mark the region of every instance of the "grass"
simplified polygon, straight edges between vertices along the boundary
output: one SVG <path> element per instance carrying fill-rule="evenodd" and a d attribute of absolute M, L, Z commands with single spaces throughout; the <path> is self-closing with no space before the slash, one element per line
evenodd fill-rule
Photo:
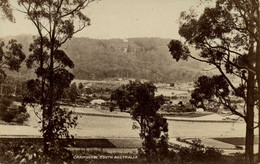
<path fill-rule="evenodd" d="M 231 137 L 227 138 L 213 138 L 213 139 L 223 142 L 235 145 L 245 145 L 245 138 L 243 137 Z M 258 144 L 259 139 L 258 138 L 260 137 L 256 136 L 254 138 L 254 144 Z"/>

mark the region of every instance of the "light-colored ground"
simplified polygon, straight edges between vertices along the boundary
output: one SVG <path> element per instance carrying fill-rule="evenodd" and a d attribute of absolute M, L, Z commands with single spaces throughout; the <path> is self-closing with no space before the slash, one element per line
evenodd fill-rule
<path fill-rule="evenodd" d="M 94 137 L 139 137 L 139 130 L 132 130 L 133 121 L 128 113 L 118 112 L 110 112 L 98 109 L 88 108 L 73 107 L 69 107 L 69 109 L 80 114 L 78 120 L 78 125 L 76 129 L 72 129 L 71 132 L 77 136 Z M 175 117 L 173 118 L 168 118 L 169 130 L 169 137 L 196 137 L 201 138 L 224 137 L 241 137 L 245 136 L 245 123 L 242 121 L 238 121 L 220 122 L 226 117 L 216 114 L 192 118 Z M 38 131 L 40 126 L 39 119 L 35 116 L 35 112 L 41 115 L 40 110 L 36 108 L 28 107 L 28 111 L 31 116 L 27 123 L 29 126 L 4 125 L 0 125 L 0 135 L 10 135 L 8 134 L 16 135 L 37 135 L 41 134 Z M 219 122 L 209 122 L 211 121 L 221 121 Z"/>
<path fill-rule="evenodd" d="M 205 116 L 192 118 L 174 117 L 174 121 L 169 118 L 168 123 L 170 142 L 175 143 L 177 137 L 186 138 L 200 138 L 203 144 L 207 146 L 213 146 L 219 148 L 223 148 L 228 150 L 233 151 L 235 145 L 228 144 L 218 141 L 211 139 L 217 137 L 245 137 L 245 123 L 242 121 L 229 121 L 221 122 L 226 116 L 221 116 L 217 114 L 213 114 Z M 70 109 L 77 113 L 79 117 L 78 120 L 78 125 L 75 129 L 71 129 L 71 133 L 76 137 L 83 138 L 139 138 L 139 129 L 132 130 L 133 121 L 128 113 L 116 112 L 110 112 L 99 109 L 88 108 L 70 107 Z M 31 106 L 27 109 L 31 116 L 27 123 L 25 123 L 29 126 L 7 125 L 0 125 L 0 136 L 6 136 L 10 135 L 14 136 L 18 135 L 27 136 L 40 136 L 41 134 L 39 131 L 41 125 L 38 123 L 39 119 L 35 116 L 35 112 L 41 115 L 38 109 L 34 110 Z M 257 134 L 257 130 L 256 128 L 255 134 Z M 216 121 L 218 122 L 211 122 Z"/>
<path fill-rule="evenodd" d="M 94 137 L 139 137 L 139 129 L 132 130 L 133 121 L 128 113 L 118 112 L 111 112 L 105 111 L 98 109 L 88 108 L 70 107 L 74 112 L 86 114 L 84 115 L 79 115 L 78 121 L 78 125 L 76 129 L 72 129 L 71 132 L 77 136 Z M 170 117 L 168 121 L 169 129 L 169 137 L 193 137 L 202 138 L 225 137 L 241 137 L 245 136 L 245 123 L 242 121 L 238 121 L 220 122 L 226 117 L 215 114 L 200 117 L 192 118 L 174 117 L 172 121 Z M 28 110 L 31 116 L 31 117 L 27 124 L 36 129 L 38 129 L 40 125 L 38 122 L 38 118 L 35 115 L 31 106 Z M 220 121 L 218 122 L 210 122 L 212 121 Z"/>

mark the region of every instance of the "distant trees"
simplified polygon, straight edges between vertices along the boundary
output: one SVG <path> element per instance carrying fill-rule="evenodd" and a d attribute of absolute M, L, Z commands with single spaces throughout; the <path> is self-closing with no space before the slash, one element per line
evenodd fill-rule
<path fill-rule="evenodd" d="M 131 114 L 133 120 L 135 120 L 139 125 L 133 124 L 133 128 L 137 128 L 140 127 L 140 136 L 143 141 L 143 147 L 139 153 L 144 155 L 148 161 L 153 161 L 153 160 L 157 161 L 168 155 L 168 142 L 167 144 L 168 138 L 168 125 L 166 119 L 157 113 L 161 106 L 164 102 L 163 96 L 155 96 L 156 87 L 151 83 L 146 82 L 142 83 L 138 81 L 133 82 L 131 81 L 128 85 L 124 85 L 112 92 L 111 97 L 111 103 L 115 106 L 112 106 L 112 111 L 116 105 L 119 107 L 121 111 L 128 112 Z"/>
<path fill-rule="evenodd" d="M 25 107 L 23 106 L 15 106 L 13 105 L 13 101 L 7 98 L 1 98 L 0 101 L 0 119 L 6 122 L 13 122 L 21 124 L 29 118 L 29 114 L 27 112 Z"/>
<path fill-rule="evenodd" d="M 84 85 L 80 82 L 78 85 L 78 89 L 80 92 L 81 93 L 82 93 L 84 89 Z"/>
<path fill-rule="evenodd" d="M 71 39 L 74 34 L 80 31 L 90 24 L 90 19 L 82 12 L 93 0 L 66 1 L 60 0 L 44 0 L 40 1 L 36 0 L 18 0 L 18 4 L 22 8 L 18 10 L 25 14 L 28 19 L 33 23 L 38 33 L 38 35 L 30 46 L 30 55 L 27 61 L 27 66 L 31 68 L 35 68 L 35 72 L 38 78 L 28 81 L 27 86 L 30 93 L 27 98 L 27 102 L 33 102 L 41 105 L 42 113 L 42 130 L 44 141 L 44 154 L 54 161 L 58 162 L 71 160 L 72 157 L 70 153 L 63 148 L 67 145 L 62 142 L 61 138 L 64 137 L 68 139 L 72 137 L 69 133 L 68 128 L 75 127 L 76 125 L 76 117 L 72 115 L 72 112 L 68 112 L 66 109 L 62 109 L 57 102 L 60 100 L 64 89 L 69 87 L 70 83 L 74 77 L 68 70 L 75 66 L 66 53 L 66 52 L 60 49 L 63 44 L 68 40 Z"/>
<path fill-rule="evenodd" d="M 10 70 L 11 71 L 17 71 L 20 69 L 21 65 L 21 64 L 25 59 L 26 56 L 25 55 L 22 49 L 22 45 L 18 43 L 17 42 L 17 41 L 12 39 L 12 40 L 9 41 L 7 45 L 5 45 L 3 41 L 0 41 L 0 83 L 2 83 L 6 77 L 5 70 L 6 69 Z"/>
<path fill-rule="evenodd" d="M 0 40 L 0 83 L 2 83 L 6 77 L 5 71 L 3 70 L 8 69 L 11 71 L 17 71 L 20 69 L 21 65 L 21 64 L 25 59 L 26 56 L 25 55 L 22 49 L 23 48 L 22 44 L 17 43 L 17 41 L 13 39 L 11 39 L 6 46 L 2 40 Z M 1 0 L 0 3 L 0 7 L 4 17 L 8 18 L 9 21 L 14 21 L 14 19 L 9 1 L 7 0 Z"/>
<path fill-rule="evenodd" d="M 24 53 L 22 48 L 23 48 L 22 44 L 17 43 L 17 41 L 13 39 L 12 39 L 8 41 L 7 46 L 1 39 L 0 42 L 0 79 L 1 89 L 0 108 L 0 119 L 7 122 L 11 122 L 22 123 L 28 119 L 29 115 L 26 110 L 27 109 L 23 106 L 14 106 L 12 100 L 7 98 L 3 97 L 4 93 L 3 89 L 7 90 L 7 93 L 10 94 L 10 86 L 3 88 L 3 86 L 2 85 L 7 76 L 5 72 L 7 70 L 12 71 L 16 71 L 18 72 L 21 67 L 22 62 L 24 61 L 26 57 Z M 3 13 L 3 17 L 7 18 L 8 20 L 13 22 L 14 20 L 11 7 L 9 1 L 7 0 L 1 0 L 0 3 L 0 8 Z"/>
<path fill-rule="evenodd" d="M 168 48 L 165 46 L 169 41 L 169 39 L 153 38 L 140 38 L 130 39 L 127 43 L 130 47 L 137 48 L 136 42 L 141 43 L 147 47 L 154 46 L 156 49 L 149 51 L 134 51 L 130 53 L 125 53 L 119 48 L 126 43 L 119 39 L 101 40 L 85 38 L 74 38 L 65 44 L 66 51 L 71 54 L 71 59 L 75 62 L 75 67 L 73 70 L 74 75 L 79 79 L 101 80 L 109 78 L 130 78 L 147 79 L 154 82 L 174 82 L 175 80 L 184 81 L 189 81 L 194 80 L 202 74 L 202 73 L 195 70 L 199 69 L 196 62 L 174 64 L 167 55 Z M 177 71 L 173 71 L 180 65 L 183 69 Z M 121 50 L 114 51 L 111 47 Z M 102 47 L 98 45 L 102 43 Z"/>
<path fill-rule="evenodd" d="M 207 99 L 213 95 L 219 98 L 219 101 L 233 113 L 238 115 L 244 119 L 247 125 L 246 130 L 246 160 L 251 163 L 253 162 L 254 118 L 254 107 L 256 104 L 256 93 L 259 92 L 259 88 L 255 85 L 256 83 L 255 79 L 257 70 L 255 66 L 260 55 L 257 47 L 259 47 L 259 1 L 257 0 L 244 1 L 238 0 L 217 0 L 215 7 L 209 8 L 210 7 L 205 8 L 204 12 L 199 16 L 192 12 L 188 14 L 184 12 L 181 15 L 181 24 L 179 30 L 180 35 L 186 39 L 186 45 L 193 46 L 201 52 L 197 55 L 191 54 L 187 46 L 176 40 L 172 40 L 168 46 L 173 57 L 176 61 L 183 60 L 188 60 L 188 58 L 192 58 L 198 61 L 210 64 L 218 70 L 221 76 L 217 76 L 210 78 L 201 77 L 197 83 L 197 87 L 193 93 L 193 101 L 197 101 L 202 98 Z M 230 100 L 232 96 L 243 99 L 246 104 L 246 111 L 245 113 L 237 111 L 237 110 Z M 240 79 L 239 85 L 236 85 L 231 79 L 232 76 Z M 227 84 L 230 91 L 228 91 L 227 87 L 224 88 L 218 87 L 218 82 L 223 83 L 225 87 Z M 213 80 L 218 77 L 221 81 L 215 82 Z M 205 79 L 207 83 L 200 83 L 199 81 Z M 231 93 L 227 96 L 228 92 Z"/>
<path fill-rule="evenodd" d="M 17 43 L 17 41 L 13 39 L 11 39 L 6 46 L 3 41 L 0 40 L 0 73 L 1 75 L 0 80 L 1 78 L 0 82 L 1 84 L 3 77 L 4 79 L 6 75 L 3 69 L 7 69 L 6 68 L 12 71 L 17 71 L 20 69 L 21 65 L 21 64 L 25 59 L 26 56 L 25 55 L 22 49 L 22 44 Z M 12 11 L 11 6 L 8 0 L 1 0 L 0 3 L 0 8 L 4 17 L 5 17 L 10 21 L 14 21 L 14 19 Z"/>
<path fill-rule="evenodd" d="M 75 82 L 71 84 L 69 91 L 69 94 L 68 92 L 71 101 L 74 103 L 76 102 L 77 97 L 79 94 L 78 93 L 78 89 L 76 83 Z"/>

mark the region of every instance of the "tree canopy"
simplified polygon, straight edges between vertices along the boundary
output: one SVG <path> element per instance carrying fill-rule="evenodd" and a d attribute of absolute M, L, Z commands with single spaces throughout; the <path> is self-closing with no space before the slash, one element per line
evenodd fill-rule
<path fill-rule="evenodd" d="M 2 83 L 6 76 L 5 71 L 3 70 L 7 69 L 13 71 L 17 71 L 21 68 L 21 64 L 25 59 L 26 56 L 25 55 L 22 49 L 23 46 L 21 44 L 17 43 L 17 41 L 12 39 L 12 40 L 9 41 L 7 45 L 5 45 L 3 41 L 0 41 L 0 69 L 1 79 L 0 83 Z"/>
<path fill-rule="evenodd" d="M 0 9 L 1 9 L 3 13 L 3 17 L 8 19 L 10 21 L 14 22 L 15 20 L 13 16 L 13 15 L 12 11 L 11 6 L 8 0 L 1 0 L 0 3 Z"/>
<path fill-rule="evenodd" d="M 190 13 L 184 12 L 181 15 L 179 33 L 186 41 L 184 44 L 177 40 L 172 40 L 168 45 L 168 46 L 173 58 L 177 60 L 192 58 L 198 61 L 210 64 L 216 68 L 225 82 L 231 90 L 229 95 L 224 99 L 219 96 L 217 91 L 213 94 L 219 97 L 222 104 L 228 108 L 233 113 L 243 117 L 247 124 L 246 145 L 246 157 L 251 163 L 253 158 L 253 147 L 254 111 L 254 107 L 256 103 L 256 95 L 258 88 L 255 84 L 255 79 L 257 70 L 255 66 L 257 62 L 255 59 L 260 55 L 257 52 L 256 46 L 259 39 L 259 4 L 258 0 L 243 1 L 239 0 L 217 0 L 214 7 L 206 7 L 201 15 L 198 15 L 193 12 Z M 202 87 L 198 86 L 193 93 L 193 101 L 201 99 L 201 98 L 208 99 L 210 91 L 214 91 L 212 89 L 206 90 L 207 85 L 212 84 L 211 88 L 215 88 L 217 83 L 210 83 L 216 76 L 212 78 L 208 78 L 202 77 L 198 80 L 197 85 L 202 79 L 206 80 Z M 238 97 L 243 99 L 246 105 L 245 112 L 240 112 L 232 105 L 230 100 L 232 96 Z M 195 55 L 190 53 L 187 46 L 192 46 L 201 52 L 197 55 Z M 231 77 L 236 77 L 241 81 L 238 85 L 232 81 Z"/>
<path fill-rule="evenodd" d="M 124 85 L 112 92 L 111 96 L 112 110 L 113 110 L 115 106 L 119 107 L 121 111 L 129 112 L 134 120 L 139 124 L 140 128 L 140 136 L 143 140 L 143 148 L 140 153 L 145 155 L 148 161 L 153 160 L 158 160 L 166 156 L 168 151 L 168 127 L 167 120 L 157 113 L 161 106 L 165 102 L 163 96 L 155 96 L 156 87 L 152 83 L 146 82 L 143 83 L 139 81 L 132 82 L 132 80 L 128 85 Z M 135 123 L 132 128 L 139 128 Z"/>
<path fill-rule="evenodd" d="M 77 117 L 72 115 L 72 112 L 61 108 L 58 102 L 61 98 L 64 89 L 69 87 L 71 82 L 74 77 L 72 73 L 70 73 L 70 69 L 74 67 L 72 60 L 67 56 L 66 52 L 61 49 L 61 47 L 67 40 L 71 39 L 74 34 L 80 31 L 90 24 L 90 19 L 82 12 L 93 0 L 44 0 L 40 1 L 36 0 L 18 0 L 18 5 L 21 7 L 18 10 L 26 15 L 27 19 L 31 21 L 37 30 L 38 36 L 34 38 L 34 42 L 29 46 L 30 56 L 28 57 L 27 64 L 28 68 L 35 68 L 35 71 L 37 78 L 28 81 L 27 86 L 29 91 L 31 92 L 25 100 L 33 101 L 41 105 L 42 113 L 42 130 L 44 141 L 44 154 L 57 162 L 72 160 L 72 154 L 65 150 L 66 143 L 61 144 L 60 138 L 65 137 L 69 141 L 72 136 L 69 133 L 68 128 L 75 127 Z"/>

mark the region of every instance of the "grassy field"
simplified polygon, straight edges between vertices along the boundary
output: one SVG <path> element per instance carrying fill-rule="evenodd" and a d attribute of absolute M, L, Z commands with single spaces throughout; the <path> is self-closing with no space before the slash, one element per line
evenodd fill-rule
<path fill-rule="evenodd" d="M 227 138 L 213 138 L 216 140 L 227 143 L 235 145 L 245 145 L 245 138 L 243 137 L 231 137 Z M 259 142 L 259 136 L 255 136 L 254 139 L 254 144 L 258 144 Z"/>

